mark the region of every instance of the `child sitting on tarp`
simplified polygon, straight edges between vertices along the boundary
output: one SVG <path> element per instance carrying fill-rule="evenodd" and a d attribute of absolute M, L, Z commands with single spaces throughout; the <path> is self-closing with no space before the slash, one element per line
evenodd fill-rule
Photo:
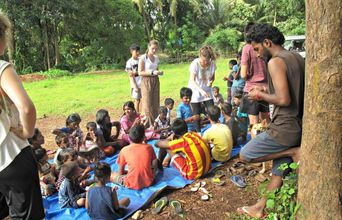
<path fill-rule="evenodd" d="M 171 98 L 166 98 L 164 102 L 164 104 L 167 109 L 167 116 L 166 116 L 169 121 L 171 122 L 171 112 L 174 106 L 174 100 Z"/>
<path fill-rule="evenodd" d="M 57 191 L 55 185 L 57 172 L 56 173 L 55 167 L 48 163 L 48 158 L 47 151 L 43 148 L 38 148 L 34 150 L 34 156 L 38 163 L 38 169 L 40 181 L 42 196 L 48 196 L 56 192 Z"/>
<path fill-rule="evenodd" d="M 230 157 L 233 145 L 232 140 L 232 135 L 230 130 L 227 125 L 219 123 L 219 120 L 221 112 L 220 108 L 217 106 L 210 106 L 207 110 L 208 117 L 211 124 L 211 127 L 204 132 L 203 137 L 203 138 L 211 148 L 211 155 L 215 161 L 223 162 L 227 161 Z"/>
<path fill-rule="evenodd" d="M 117 163 L 119 167 L 118 172 L 113 172 L 111 178 L 112 182 L 132 189 L 139 190 L 143 188 L 151 186 L 155 178 L 158 164 L 155 153 L 152 146 L 148 144 L 143 143 L 145 138 L 145 130 L 143 125 L 139 124 L 130 129 L 129 136 L 130 140 L 134 143 L 132 143 L 121 150 L 118 156 Z M 128 165 L 128 171 L 124 170 L 126 165 Z"/>
<path fill-rule="evenodd" d="M 232 107 L 230 103 L 224 103 L 221 107 L 221 112 L 224 118 L 224 119 L 223 123 L 227 125 L 229 128 L 232 134 L 233 146 L 234 147 L 238 145 L 238 141 L 240 134 L 240 128 L 239 128 L 237 120 L 232 115 Z"/>
<path fill-rule="evenodd" d="M 206 143 L 201 137 L 200 135 L 194 132 L 188 132 L 187 123 L 182 119 L 177 119 L 172 123 L 171 128 L 174 134 L 170 136 L 170 140 L 161 140 L 156 143 L 156 145 L 159 149 L 159 153 L 158 158 L 160 164 L 163 160 L 168 152 L 171 157 L 171 163 L 180 173 L 184 178 L 191 180 L 197 179 L 203 176 L 209 171 L 211 162 L 210 148 Z"/>
<path fill-rule="evenodd" d="M 121 218 L 125 211 L 120 207 L 126 208 L 130 202 L 129 198 L 126 197 L 118 201 L 116 190 L 113 186 L 113 188 L 105 185 L 110 181 L 111 171 L 111 167 L 106 163 L 100 163 L 95 167 L 94 172 L 96 183 L 96 185 L 91 187 L 86 194 L 86 199 L 85 206 L 89 215 L 91 219 L 116 219 Z"/>
<path fill-rule="evenodd" d="M 159 109 L 159 114 L 154 123 L 154 133 L 160 134 L 160 139 L 164 139 L 168 137 L 171 134 L 170 129 L 170 122 L 168 118 L 167 117 L 167 108 L 163 106 L 162 105 Z"/>
<path fill-rule="evenodd" d="M 81 169 L 76 161 L 68 161 L 63 164 L 61 170 L 62 174 L 65 178 L 61 184 L 59 191 L 58 198 L 59 204 L 61 208 L 77 208 L 84 207 L 85 203 L 85 198 L 86 194 L 84 189 L 80 187 L 80 184 L 78 180 L 81 175 Z"/>
<path fill-rule="evenodd" d="M 194 122 L 199 120 L 199 118 L 193 115 L 193 114 L 192 110 L 190 106 L 190 102 L 192 95 L 192 91 L 190 88 L 184 87 L 182 89 L 181 87 L 180 94 L 181 102 L 178 106 L 176 112 L 177 113 L 176 117 L 180 119 L 182 119 L 187 123 L 187 127 L 188 131 L 196 131 L 196 129 L 194 125 Z"/>

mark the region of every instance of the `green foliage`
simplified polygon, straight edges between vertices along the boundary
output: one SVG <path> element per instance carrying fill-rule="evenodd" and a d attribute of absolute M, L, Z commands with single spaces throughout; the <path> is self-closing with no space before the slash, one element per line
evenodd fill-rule
<path fill-rule="evenodd" d="M 301 205 L 296 203 L 296 198 L 298 189 L 297 182 L 297 173 L 294 171 L 298 168 L 298 164 L 294 163 L 289 164 L 291 165 L 286 164 L 282 164 L 280 168 L 282 170 L 286 170 L 290 168 L 293 170 L 283 179 L 283 183 L 282 187 L 278 190 L 270 192 L 265 192 L 265 187 L 262 191 L 264 195 L 265 195 L 267 199 L 265 211 L 267 212 L 267 219 L 271 220 L 275 219 L 284 220 L 291 220 L 295 219 L 296 214 Z"/>
<path fill-rule="evenodd" d="M 56 78 L 64 76 L 68 76 L 72 75 L 72 73 L 66 70 L 54 69 L 50 69 L 50 70 L 42 72 L 40 72 L 40 74 L 48 77 L 49 78 Z"/>
<path fill-rule="evenodd" d="M 292 17 L 287 20 L 288 21 L 280 22 L 277 26 L 284 34 L 285 35 L 305 35 L 305 20 L 300 18 L 294 17 Z"/>
<path fill-rule="evenodd" d="M 239 41 L 241 34 L 241 33 L 234 29 L 217 29 L 212 32 L 209 37 L 205 40 L 205 44 L 207 44 L 213 46 L 216 50 L 222 54 L 226 52 L 236 52 L 238 49 L 239 45 Z"/>

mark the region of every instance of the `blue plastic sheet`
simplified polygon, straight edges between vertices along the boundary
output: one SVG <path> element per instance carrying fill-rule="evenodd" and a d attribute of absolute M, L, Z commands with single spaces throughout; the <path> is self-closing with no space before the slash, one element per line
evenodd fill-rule
<path fill-rule="evenodd" d="M 176 189 L 183 188 L 187 185 L 192 183 L 194 181 L 187 180 L 180 175 L 178 171 L 175 168 L 171 167 L 169 168 L 165 168 L 163 172 L 158 175 L 156 179 L 155 184 L 147 188 L 140 190 L 133 190 L 123 187 L 118 187 L 117 193 L 119 198 L 120 199 L 124 197 L 129 197 L 131 202 L 129 206 L 126 215 L 122 219 L 127 218 L 146 204 L 153 200 L 160 193 L 167 188 L 172 188 Z M 85 208 L 73 209 L 75 208 L 68 208 L 60 209 L 58 202 L 58 193 L 43 199 L 44 207 L 45 209 L 46 219 L 58 219 L 69 220 L 80 219 L 85 220 L 90 219 L 87 213 Z M 116 162 L 118 156 L 117 154 L 113 156 L 106 158 L 104 161 L 111 165 L 112 170 L 116 171 L 118 168 Z M 242 146 L 237 147 L 232 149 L 232 157 L 236 156 L 239 152 Z M 213 162 L 211 171 L 217 167 L 223 164 L 219 162 Z M 149 144 L 154 145 L 156 141 L 149 141 Z M 159 148 L 154 147 L 157 156 Z M 108 186 L 114 186 L 111 182 Z"/>

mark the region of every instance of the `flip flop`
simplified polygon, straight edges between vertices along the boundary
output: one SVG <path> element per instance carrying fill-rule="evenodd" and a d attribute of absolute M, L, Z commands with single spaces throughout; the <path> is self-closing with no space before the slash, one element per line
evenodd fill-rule
<path fill-rule="evenodd" d="M 169 203 L 173 212 L 178 215 L 182 215 L 183 213 L 183 209 L 181 203 L 177 200 L 170 200 L 170 202 Z"/>
<path fill-rule="evenodd" d="M 163 197 L 158 200 L 154 203 L 154 208 L 151 209 L 152 214 L 159 214 L 162 210 L 168 203 L 168 199 L 165 195 L 165 197 Z"/>
<path fill-rule="evenodd" d="M 243 177 L 239 175 L 235 175 L 230 178 L 230 179 L 233 183 L 235 185 L 241 188 L 242 188 L 246 187 L 246 183 Z"/>
<path fill-rule="evenodd" d="M 220 178 L 214 177 L 211 179 L 211 182 L 215 184 L 216 185 L 221 186 L 225 184 L 225 181 L 221 180 Z"/>
<path fill-rule="evenodd" d="M 247 210 L 247 206 L 245 206 L 238 208 L 237 211 L 239 215 L 246 215 L 252 218 L 264 219 L 267 215 L 265 214 L 267 213 L 262 213 L 264 214 L 260 217 L 254 216 Z"/>
<path fill-rule="evenodd" d="M 201 187 L 200 190 L 199 188 L 201 195 L 202 193 L 201 198 L 201 200 L 204 201 L 208 201 L 212 196 L 208 191 L 207 189 Z"/>
<path fill-rule="evenodd" d="M 197 192 L 200 188 L 205 186 L 206 184 L 206 182 L 204 181 L 203 181 L 196 183 L 191 189 L 190 187 L 190 191 L 193 192 Z"/>

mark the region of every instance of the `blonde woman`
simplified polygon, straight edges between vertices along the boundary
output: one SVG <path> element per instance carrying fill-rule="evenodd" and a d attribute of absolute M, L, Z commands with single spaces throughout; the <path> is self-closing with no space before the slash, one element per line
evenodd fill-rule
<path fill-rule="evenodd" d="M 156 53 L 158 49 L 159 45 L 158 41 L 154 40 L 151 40 L 148 45 L 147 53 L 140 57 L 138 68 L 138 72 L 140 76 L 142 76 L 141 82 L 142 104 L 142 111 L 147 117 L 150 126 L 154 125 L 154 120 L 157 118 L 160 105 L 160 88 L 159 75 L 163 75 L 163 72 L 159 70 L 158 66 L 159 64 L 159 59 Z"/>
<path fill-rule="evenodd" d="M 8 214 L 11 219 L 44 219 L 44 214 L 36 160 L 34 159 L 32 151 L 27 140 L 33 136 L 34 132 L 36 117 L 35 107 L 25 91 L 19 78 L 11 63 L 0 60 L 0 219 L 5 218 Z M 7 17 L 0 10 L 0 57 L 4 54 L 7 44 L 10 39 L 10 33 L 12 33 L 11 24 Z"/>
<path fill-rule="evenodd" d="M 202 106 L 204 105 L 206 109 L 207 108 L 214 105 L 212 90 L 212 85 L 215 79 L 216 64 L 215 63 L 216 57 L 212 47 L 208 46 L 203 46 L 199 52 L 199 57 L 194 60 L 191 64 L 189 69 L 190 73 L 190 78 L 188 83 L 188 87 L 191 88 L 192 92 L 191 102 L 190 102 L 193 113 L 193 115 L 198 117 L 202 113 L 206 113 Z M 197 121 L 197 126 L 196 130 L 200 131 L 199 121 Z"/>

